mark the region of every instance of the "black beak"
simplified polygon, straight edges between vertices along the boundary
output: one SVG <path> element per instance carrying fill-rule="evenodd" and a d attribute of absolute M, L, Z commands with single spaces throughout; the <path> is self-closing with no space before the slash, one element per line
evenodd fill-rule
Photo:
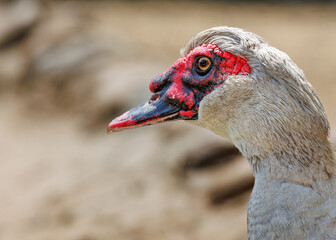
<path fill-rule="evenodd" d="M 127 129 L 135 128 L 143 126 L 151 125 L 167 121 L 181 119 L 180 114 L 180 108 L 173 106 L 169 105 L 165 100 L 165 95 L 164 91 L 160 91 L 162 92 L 155 93 L 148 102 L 142 104 L 130 110 L 118 117 L 111 121 L 108 126 L 107 132 L 110 133 Z"/>

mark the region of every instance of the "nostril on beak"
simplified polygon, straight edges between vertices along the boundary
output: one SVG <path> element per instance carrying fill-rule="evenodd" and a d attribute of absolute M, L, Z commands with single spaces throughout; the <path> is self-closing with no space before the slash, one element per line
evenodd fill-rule
<path fill-rule="evenodd" d="M 155 94 L 151 96 L 153 97 L 151 97 L 149 102 L 154 102 L 158 101 L 161 97 L 158 93 Z"/>

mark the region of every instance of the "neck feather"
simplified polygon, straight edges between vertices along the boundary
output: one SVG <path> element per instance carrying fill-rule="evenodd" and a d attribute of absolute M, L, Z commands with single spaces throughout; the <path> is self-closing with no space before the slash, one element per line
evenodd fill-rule
<path fill-rule="evenodd" d="M 327 139 L 300 139 L 300 141 L 293 144 L 282 145 L 284 148 L 277 148 L 266 151 L 259 149 L 255 143 L 242 140 L 244 139 L 233 139 L 234 143 L 248 160 L 256 177 L 260 173 L 270 178 L 288 182 L 292 182 L 304 185 L 311 186 L 320 181 L 328 181 L 336 175 L 336 168 L 334 156 L 330 143 Z"/>

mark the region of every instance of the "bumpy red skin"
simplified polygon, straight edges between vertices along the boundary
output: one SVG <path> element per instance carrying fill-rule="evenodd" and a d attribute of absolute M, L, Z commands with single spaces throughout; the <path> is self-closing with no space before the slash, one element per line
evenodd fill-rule
<path fill-rule="evenodd" d="M 164 90 L 165 101 L 170 104 L 181 108 L 180 115 L 183 119 L 196 119 L 198 114 L 198 106 L 203 97 L 211 92 L 218 87 L 222 85 L 229 75 L 236 74 L 234 75 L 240 74 L 245 75 L 249 74 L 251 70 L 245 59 L 234 55 L 226 51 L 222 51 L 215 45 L 209 44 L 205 44 L 192 50 L 186 57 L 178 59 L 169 69 L 152 80 L 149 86 L 151 92 L 156 93 L 160 92 Z M 195 59 L 200 56 L 206 56 L 211 59 L 213 66 L 211 70 L 204 76 L 200 76 L 195 69 Z"/>

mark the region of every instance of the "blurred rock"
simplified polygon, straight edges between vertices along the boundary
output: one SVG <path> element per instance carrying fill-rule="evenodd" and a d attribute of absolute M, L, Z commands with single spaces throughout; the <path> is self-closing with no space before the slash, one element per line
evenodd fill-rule
<path fill-rule="evenodd" d="M 254 178 L 247 161 L 241 154 L 237 148 L 232 143 L 228 142 L 224 144 L 222 142 L 220 145 L 207 143 L 207 145 L 198 147 L 192 150 L 192 154 L 189 154 L 183 162 L 180 171 L 187 184 L 194 189 L 200 192 L 203 192 L 204 197 L 208 199 L 210 204 L 215 205 L 222 204 L 227 201 L 241 196 L 245 194 L 250 194 L 254 184 Z"/>
<path fill-rule="evenodd" d="M 12 45 L 21 40 L 29 34 L 32 30 L 38 19 L 40 15 L 40 8 L 39 1 L 27 0 L 22 0 L 20 1 L 14 1 L 14 3 L 9 4 L 9 3 L 5 5 L 4 3 L 1 4 L 0 13 L 0 49 L 6 48 L 11 45 Z"/>
<path fill-rule="evenodd" d="M 0 85 L 2 90 L 6 89 L 8 90 L 12 88 L 17 86 L 24 77 L 26 77 L 29 72 L 29 60 L 24 52 L 19 48 L 11 48 L 9 49 L 5 49 L 0 51 Z"/>
<path fill-rule="evenodd" d="M 20 0 L 22 1 L 17 1 L 5 3 L 1 3 L 0 8 L 0 85 L 2 89 L 6 88 L 10 89 L 21 81 L 28 74 L 30 61 L 27 53 L 22 46 L 28 39 L 40 18 L 41 14 L 39 1 Z"/>

